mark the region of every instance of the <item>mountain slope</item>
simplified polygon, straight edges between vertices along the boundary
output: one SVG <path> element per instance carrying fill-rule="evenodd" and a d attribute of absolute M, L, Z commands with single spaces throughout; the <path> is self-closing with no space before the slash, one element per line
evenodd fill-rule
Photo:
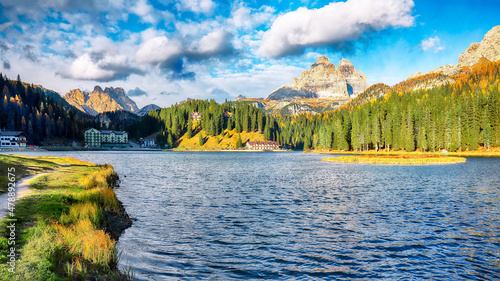
<path fill-rule="evenodd" d="M 481 42 L 474 42 L 461 54 L 459 56 L 457 65 L 447 65 L 439 67 L 429 72 L 430 73 L 439 73 L 451 76 L 459 73 L 468 67 L 472 66 L 478 63 L 482 57 L 492 62 L 500 61 L 500 25 L 494 27 L 489 31 L 486 34 Z"/>
<path fill-rule="evenodd" d="M 100 86 L 95 86 L 93 91 L 89 93 L 84 91 L 83 93 L 80 89 L 72 90 L 65 95 L 64 98 L 67 102 L 85 113 L 96 116 L 99 113 L 121 110 L 128 111 L 134 113 L 140 111 L 135 102 L 125 95 L 124 89 L 119 87 L 115 88 L 106 88 L 103 90 Z"/>

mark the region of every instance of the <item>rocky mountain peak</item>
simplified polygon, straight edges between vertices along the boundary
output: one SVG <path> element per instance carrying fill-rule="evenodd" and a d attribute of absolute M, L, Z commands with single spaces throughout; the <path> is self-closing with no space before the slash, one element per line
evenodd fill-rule
<path fill-rule="evenodd" d="M 100 86 L 95 86 L 92 92 L 83 92 L 79 89 L 69 91 L 64 97 L 67 102 L 85 113 L 92 115 L 96 115 L 99 113 L 122 110 L 135 113 L 139 111 L 139 109 L 134 101 L 125 95 L 125 91 L 119 87 L 115 88 L 111 87 L 107 87 L 103 90 Z"/>
<path fill-rule="evenodd" d="M 478 43 L 476 42 L 471 44 L 466 51 L 459 56 L 458 66 L 462 67 L 465 66 L 471 66 L 477 63 L 480 59 L 480 58 L 484 57 L 490 61 L 496 61 L 500 60 L 500 25 L 494 27 L 489 31 L 487 32 L 482 41 Z"/>
<path fill-rule="evenodd" d="M 344 58 L 339 62 L 337 69 L 345 76 L 350 76 L 357 72 L 356 74 L 362 74 L 358 71 L 357 71 L 350 61 Z"/>
<path fill-rule="evenodd" d="M 333 65 L 326 56 L 321 56 L 319 57 L 318 57 L 314 63 L 314 64 L 311 65 L 311 69 L 312 68 L 319 66 L 329 66 Z"/>
<path fill-rule="evenodd" d="M 447 65 L 439 67 L 427 73 L 437 73 L 444 74 L 450 76 L 454 75 L 460 72 L 463 67 L 469 67 L 474 65 L 480 62 L 482 58 L 484 58 L 491 62 L 500 61 L 500 25 L 494 27 L 489 31 L 486 34 L 481 42 L 474 42 L 461 54 L 459 56 L 457 65 Z"/>
<path fill-rule="evenodd" d="M 266 100 L 278 100 L 304 98 L 345 99 L 363 92 L 367 87 L 366 76 L 355 69 L 351 62 L 346 59 L 341 59 L 337 71 L 334 64 L 330 62 L 326 56 L 320 56 L 308 70 L 303 71 L 299 77 L 294 78 L 292 84 L 282 86 L 269 95 Z"/>

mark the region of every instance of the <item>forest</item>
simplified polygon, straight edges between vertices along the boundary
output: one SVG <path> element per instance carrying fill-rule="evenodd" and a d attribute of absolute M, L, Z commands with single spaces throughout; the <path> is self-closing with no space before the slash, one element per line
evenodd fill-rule
<path fill-rule="evenodd" d="M 185 134 L 187 138 L 191 138 L 194 134 L 202 129 L 210 136 L 224 135 L 225 130 L 234 130 L 238 133 L 256 131 L 263 134 L 265 138 L 269 140 L 276 138 L 277 131 L 277 124 L 274 116 L 268 114 L 264 114 L 262 110 L 248 104 L 227 101 L 219 105 L 215 100 L 189 100 L 189 101 L 156 111 L 152 111 L 139 122 L 132 125 L 126 128 L 130 133 L 131 137 L 135 138 L 144 137 L 159 132 L 156 139 L 157 143 L 161 146 L 166 144 L 170 147 L 174 147 L 178 139 Z M 200 121 L 193 121 L 190 114 L 193 112 L 200 112 L 202 116 Z"/>
<path fill-rule="evenodd" d="M 317 114 L 283 115 L 271 115 L 252 105 L 229 101 L 219 104 L 212 100 L 191 100 L 152 112 L 133 124 L 119 127 L 128 131 L 132 139 L 155 135 L 159 144 L 174 148 L 182 136 L 189 138 L 202 130 L 208 135 L 223 138 L 229 135 L 227 130 L 237 132 L 259 132 L 268 140 L 278 141 L 282 146 L 293 149 L 349 150 L 358 151 L 375 150 L 436 151 L 444 149 L 451 151 L 475 150 L 481 148 L 500 147 L 500 62 L 482 61 L 470 69 L 466 69 L 460 74 L 450 77 L 437 74 L 430 74 L 407 80 L 392 87 L 382 84 L 375 84 L 350 102 L 333 111 Z M 0 115 L 0 129 L 21 130 L 27 134 L 29 144 L 40 144 L 48 139 L 73 140 L 82 140 L 85 127 L 100 127 L 91 117 L 70 106 L 61 99 L 47 94 L 42 87 L 23 83 L 19 76 L 16 81 L 0 75 L 0 97 L 2 101 Z M 427 87 L 433 83 L 450 79 L 454 82 L 435 87 Z M 191 112 L 201 112 L 201 121 L 191 121 Z"/>
<path fill-rule="evenodd" d="M 475 150 L 481 147 L 500 147 L 500 82 L 499 77 L 500 63 L 483 62 L 453 77 L 455 82 L 427 89 L 411 90 L 413 86 L 425 84 L 425 79 L 433 81 L 446 79 L 441 75 L 429 75 L 408 80 L 390 88 L 382 83 L 373 86 L 358 98 L 336 110 L 321 114 L 279 115 L 269 115 L 252 106 L 234 102 L 226 102 L 220 105 L 213 101 L 193 100 L 149 113 L 144 119 L 128 128 L 134 137 L 143 137 L 159 131 L 158 142 L 167 144 L 171 147 L 175 146 L 175 142 L 184 134 L 192 135 L 194 130 L 203 129 L 211 135 L 223 135 L 225 129 L 235 129 L 237 133 L 255 131 L 262 132 L 267 140 L 278 141 L 281 145 L 295 149 L 327 149 L 360 151 L 365 150 L 375 150 L 436 151 L 444 149 L 450 151 L 463 150 Z M 190 112 L 202 112 L 202 119 L 193 126 L 190 116 Z M 224 118 L 225 111 L 233 114 L 232 118 Z M 382 90 L 386 95 L 379 95 Z"/>
<path fill-rule="evenodd" d="M 4 130 L 21 131 L 26 132 L 29 145 L 40 145 L 44 141 L 49 140 L 58 140 L 62 142 L 67 142 L 67 140 L 83 140 L 83 130 L 87 127 L 92 126 L 91 118 L 70 106 L 60 98 L 55 98 L 47 94 L 42 87 L 23 83 L 19 75 L 16 80 L 9 80 L 7 77 L 0 74 L 0 97 L 1 101 L 0 120 L 0 129 Z"/>

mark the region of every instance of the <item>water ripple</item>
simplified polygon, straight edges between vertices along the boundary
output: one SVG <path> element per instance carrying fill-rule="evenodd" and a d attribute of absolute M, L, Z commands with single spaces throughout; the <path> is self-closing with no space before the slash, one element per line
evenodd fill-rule
<path fill-rule="evenodd" d="M 443 166 L 408 166 L 332 165 L 320 162 L 322 155 L 293 153 L 123 153 L 66 152 L 62 154 L 93 162 L 112 164 L 121 176 L 121 187 L 115 191 L 131 216 L 138 220 L 120 238 L 119 247 L 122 252 L 121 268 L 130 266 L 139 280 L 320 280 L 383 279 L 494 280 L 500 275 L 500 159 L 469 159 L 466 164 Z"/>

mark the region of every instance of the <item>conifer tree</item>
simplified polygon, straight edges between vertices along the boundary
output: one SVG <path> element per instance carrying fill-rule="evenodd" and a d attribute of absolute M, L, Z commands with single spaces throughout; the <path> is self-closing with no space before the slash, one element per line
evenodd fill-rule
<path fill-rule="evenodd" d="M 241 136 L 242 135 L 238 134 L 238 138 L 236 142 L 236 147 L 237 149 L 242 148 L 243 144 L 242 146 L 242 141 Z"/>
<path fill-rule="evenodd" d="M 204 139 L 201 132 L 199 134 L 199 146 L 203 146 L 204 144 Z"/>

